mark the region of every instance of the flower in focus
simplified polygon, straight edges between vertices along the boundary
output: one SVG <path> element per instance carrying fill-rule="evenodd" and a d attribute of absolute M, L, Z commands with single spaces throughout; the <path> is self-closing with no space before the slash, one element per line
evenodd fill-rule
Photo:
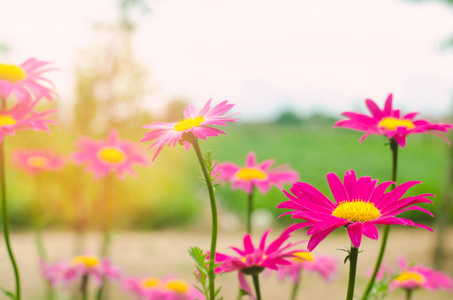
<path fill-rule="evenodd" d="M 214 270 L 217 273 L 221 273 L 235 271 L 240 271 L 245 274 L 251 275 L 260 273 L 266 268 L 278 270 L 278 265 L 289 265 L 292 263 L 287 259 L 294 256 L 293 253 L 303 251 L 301 250 L 287 250 L 290 248 L 299 243 L 288 243 L 283 246 L 283 245 L 291 235 L 287 234 L 282 234 L 274 241 L 270 245 L 266 246 L 266 240 L 270 230 L 266 230 L 257 249 L 253 244 L 249 233 L 243 238 L 244 250 L 241 250 L 235 247 L 230 247 L 236 252 L 238 256 L 231 256 L 220 253 L 216 253 L 216 263 L 222 264 Z"/>
<path fill-rule="evenodd" d="M 386 189 L 394 182 L 384 182 L 376 186 L 378 180 L 373 180 L 367 176 L 357 179 L 354 171 L 350 170 L 345 173 L 343 183 L 336 174 L 332 173 L 327 174 L 327 180 L 336 202 L 333 202 L 313 186 L 302 182 L 295 183 L 289 191 L 293 194 L 283 191 L 290 200 L 279 204 L 277 208 L 284 208 L 294 210 L 281 215 L 291 214 L 294 218 L 306 220 L 305 222 L 293 224 L 284 233 L 288 233 L 301 228 L 311 227 L 306 234 L 311 235 L 307 249 L 311 251 L 328 235 L 338 227 L 346 226 L 350 238 L 353 245 L 358 249 L 361 243 L 362 234 L 373 240 L 378 240 L 378 231 L 376 225 L 381 224 L 397 224 L 421 227 L 432 231 L 429 227 L 415 223 L 409 219 L 395 217 L 406 210 L 418 210 L 433 216 L 429 211 L 414 204 L 421 203 L 433 203 L 425 196 L 434 196 L 430 194 L 424 194 L 416 196 L 401 198 L 409 188 L 422 182 L 418 181 L 408 181 L 396 187 L 392 191 L 385 193 Z"/>
<path fill-rule="evenodd" d="M 184 108 L 184 119 L 177 122 L 156 122 L 141 127 L 152 130 L 146 133 L 144 137 L 140 142 L 150 141 L 154 141 L 149 148 L 155 151 L 154 160 L 166 144 L 175 146 L 179 142 L 183 143 L 187 151 L 190 148 L 191 140 L 198 138 L 205 139 L 209 136 L 217 136 L 225 133 L 217 129 L 209 126 L 216 125 L 227 125 L 226 122 L 234 122 L 239 119 L 230 117 L 237 113 L 225 115 L 234 105 L 224 101 L 215 106 L 211 109 L 210 105 L 211 101 L 210 99 L 199 112 L 194 105 L 189 105 Z"/>
<path fill-rule="evenodd" d="M 360 138 L 361 143 L 365 138 L 371 134 L 384 135 L 390 139 L 393 138 L 404 149 L 406 142 L 406 136 L 415 133 L 425 133 L 429 132 L 441 136 L 450 144 L 449 140 L 438 132 L 446 132 L 453 127 L 451 124 L 433 123 L 423 119 L 414 120 L 418 113 L 412 112 L 402 116 L 399 109 L 392 109 L 392 94 L 390 94 L 385 103 L 383 111 L 378 107 L 374 101 L 367 99 L 366 104 L 372 115 L 370 116 L 353 112 L 346 112 L 341 114 L 350 119 L 337 121 L 333 127 L 341 127 L 367 132 Z"/>
<path fill-rule="evenodd" d="M 53 171 L 57 170 L 61 168 L 65 165 L 65 160 L 63 156 L 54 152 L 50 150 L 40 149 L 34 149 L 32 150 L 16 150 L 13 155 L 13 161 L 18 168 L 21 169 L 30 174 L 34 174 L 39 173 L 45 171 Z"/>
<path fill-rule="evenodd" d="M 9 98 L 10 94 L 14 94 L 20 103 L 23 99 L 27 99 L 27 95 L 33 94 L 38 99 L 43 98 L 52 99 L 55 95 L 52 83 L 48 79 L 43 77 L 43 74 L 54 69 L 50 67 L 48 62 L 40 61 L 34 58 L 30 58 L 20 65 L 6 64 L 0 64 L 0 98 Z"/>
<path fill-rule="evenodd" d="M 190 300 L 201 299 L 202 295 L 194 286 L 180 279 L 169 277 L 161 279 L 154 277 L 145 277 L 141 278 L 128 278 L 123 280 L 123 288 L 139 299 L 148 300 Z"/>
<path fill-rule="evenodd" d="M 30 101 L 26 101 L 15 104 L 11 109 L 0 109 L 0 141 L 1 143 L 6 135 L 14 135 L 16 130 L 23 130 L 30 129 L 36 131 L 43 130 L 50 134 L 50 130 L 47 124 L 57 124 L 54 120 L 47 118 L 56 110 L 47 110 L 42 112 L 38 112 L 34 111 L 34 107 L 36 104 L 36 102 Z"/>
<path fill-rule="evenodd" d="M 78 150 L 72 154 L 72 158 L 76 164 L 85 164 L 88 171 L 92 172 L 96 179 L 107 176 L 111 172 L 117 172 L 120 178 L 124 178 L 126 173 L 134 175 L 136 174 L 132 166 L 133 164 L 146 165 L 149 163 L 145 153 L 142 149 L 139 144 L 119 139 L 116 130 L 111 130 L 106 140 L 97 141 L 87 137 L 82 137 L 77 141 L 77 145 Z"/>
<path fill-rule="evenodd" d="M 61 286 L 64 288 L 68 288 L 74 284 L 79 283 L 83 276 L 87 276 L 94 279 L 94 281 L 97 286 L 101 286 L 104 278 L 107 280 L 112 280 L 121 279 L 122 277 L 120 270 L 105 259 L 102 260 L 92 255 L 80 255 L 75 257 L 69 262 L 50 263 L 42 261 L 41 264 L 41 270 L 44 278 L 49 281 L 53 287 Z"/>
<path fill-rule="evenodd" d="M 290 259 L 292 265 L 286 265 L 279 267 L 278 273 L 278 277 L 282 280 L 286 278 L 290 278 L 295 285 L 298 280 L 302 270 L 306 270 L 309 272 L 315 272 L 319 274 L 326 282 L 331 283 L 336 275 L 337 273 L 337 263 L 336 259 L 328 256 L 322 255 L 315 255 L 311 252 L 299 252 L 293 253 L 294 257 Z"/>
<path fill-rule="evenodd" d="M 257 187 L 261 193 L 265 193 L 270 190 L 271 186 L 274 185 L 279 188 L 283 188 L 283 183 L 292 183 L 298 180 L 299 174 L 295 171 L 284 165 L 278 166 L 275 168 L 272 167 L 276 161 L 269 159 L 257 164 L 256 156 L 254 152 L 249 152 L 246 157 L 245 162 L 245 166 L 241 167 L 231 162 L 224 162 L 216 165 L 213 171 L 214 174 L 219 174 L 217 178 L 222 182 L 230 182 L 232 189 L 242 189 L 248 193 L 252 193 L 253 187 Z"/>

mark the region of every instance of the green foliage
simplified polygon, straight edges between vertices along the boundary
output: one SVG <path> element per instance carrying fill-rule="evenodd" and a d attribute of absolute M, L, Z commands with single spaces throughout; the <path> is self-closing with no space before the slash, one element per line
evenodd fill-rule
<path fill-rule="evenodd" d="M 208 254 L 204 254 L 202 249 L 198 247 L 190 247 L 189 252 L 190 255 L 195 262 L 197 271 L 193 273 L 198 282 L 200 283 L 201 287 L 195 286 L 208 300 L 209 296 L 208 294 L 209 292 L 209 278 L 208 280 L 209 265 Z"/>
<path fill-rule="evenodd" d="M 16 298 L 15 294 L 13 292 L 3 289 L 5 288 L 0 287 L 0 288 L 4 295 L 13 300 L 17 299 Z"/>

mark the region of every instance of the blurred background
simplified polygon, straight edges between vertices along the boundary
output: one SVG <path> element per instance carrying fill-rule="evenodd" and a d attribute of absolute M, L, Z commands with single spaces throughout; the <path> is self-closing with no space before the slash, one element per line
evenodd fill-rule
<path fill-rule="evenodd" d="M 59 99 L 43 103 L 42 107 L 58 107 L 57 126 L 52 126 L 52 136 L 42 132 L 20 132 L 7 140 L 7 158 L 17 149 L 51 149 L 68 157 L 75 149 L 75 142 L 81 135 L 104 140 L 111 128 L 118 129 L 120 139 L 138 142 L 147 131 L 140 126 L 157 121 L 178 121 L 186 104 L 194 104 L 199 108 L 211 98 L 215 104 L 225 99 L 236 104 L 233 112 L 239 112 L 240 122 L 223 128 L 227 135 L 201 142 L 202 150 L 211 150 L 217 162 L 231 161 L 242 166 L 247 152 L 255 151 L 259 161 L 271 158 L 278 164 L 288 164 L 300 173 L 300 180 L 312 184 L 326 194 L 330 193 L 325 177 L 328 172 L 342 174 L 352 168 L 361 176 L 369 175 L 382 181 L 390 180 L 391 154 L 385 138 L 373 135 L 359 145 L 360 132 L 331 128 L 342 112 L 350 110 L 366 113 L 365 99 L 370 98 L 382 106 L 389 93 L 394 94 L 394 105 L 404 112 L 419 111 L 422 117 L 435 122 L 452 122 L 453 102 L 453 1 L 355 0 L 281 1 L 237 0 L 148 0 L 39 0 L 0 0 L 3 13 L 0 19 L 0 62 L 18 64 L 30 57 L 52 62 L 59 70 L 48 74 L 58 90 Z M 119 232 L 175 229 L 203 231 L 210 226 L 208 198 L 194 153 L 178 147 L 165 149 L 149 167 L 137 167 L 138 176 L 114 181 L 112 198 L 114 229 Z M 25 232 L 32 227 L 34 203 L 38 197 L 45 207 L 44 220 L 46 231 L 74 231 L 80 235 L 100 229 L 99 211 L 92 205 L 102 193 L 102 184 L 68 159 L 66 167 L 59 171 L 31 176 L 9 164 L 7 168 L 11 225 L 18 232 Z M 441 229 L 432 238 L 431 256 L 437 258 L 436 265 L 453 272 L 444 248 L 452 243 L 443 235 L 452 217 L 451 148 L 439 137 L 432 135 L 414 135 L 409 137 L 406 149 L 400 151 L 398 181 L 421 180 L 422 184 L 411 189 L 410 194 L 431 193 L 437 195 L 433 205 L 424 207 L 437 214 Z M 222 231 L 243 232 L 247 196 L 241 191 L 232 191 L 228 185 L 217 188 Z M 286 198 L 281 191 L 275 188 L 265 195 L 257 195 L 255 221 L 262 228 L 289 225 L 290 217 L 275 220 L 283 212 L 275 207 Z M 415 221 L 437 227 L 427 215 L 415 212 L 409 216 Z"/>

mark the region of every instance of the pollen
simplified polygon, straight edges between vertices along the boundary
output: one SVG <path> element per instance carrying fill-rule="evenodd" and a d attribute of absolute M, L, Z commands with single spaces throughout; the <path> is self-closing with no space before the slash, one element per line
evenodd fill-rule
<path fill-rule="evenodd" d="M 88 268 L 92 268 L 96 266 L 100 263 L 99 259 L 94 256 L 86 255 L 81 255 L 72 259 L 71 264 L 74 265 L 78 265 L 83 264 Z"/>
<path fill-rule="evenodd" d="M 142 279 L 141 284 L 144 288 L 152 288 L 158 286 L 160 284 L 160 280 L 157 278 L 151 277 L 146 278 Z"/>
<path fill-rule="evenodd" d="M 184 293 L 188 291 L 189 289 L 189 285 L 184 281 L 176 279 L 172 280 L 171 279 L 168 283 L 167 281 L 166 287 L 171 290 L 175 291 L 179 293 Z"/>
<path fill-rule="evenodd" d="M 0 115 L 0 126 L 13 125 L 17 124 L 16 123 L 16 121 L 12 116 L 8 115 Z"/>
<path fill-rule="evenodd" d="M 312 253 L 308 252 L 296 252 L 292 254 L 296 256 L 292 258 L 296 261 L 305 261 L 312 262 L 314 259 L 314 257 Z"/>
<path fill-rule="evenodd" d="M 109 163 L 119 163 L 123 161 L 124 161 L 126 155 L 124 153 L 121 149 L 114 147 L 104 147 L 98 151 L 98 157 L 102 160 Z"/>
<path fill-rule="evenodd" d="M 415 282 L 418 284 L 423 284 L 425 280 L 425 277 L 419 273 L 414 271 L 403 271 L 399 276 L 395 278 L 396 281 L 401 282 L 409 282 L 407 281 Z"/>
<path fill-rule="evenodd" d="M 6 64 L 0 64 L 0 80 L 4 80 L 12 82 L 17 82 L 22 80 L 26 78 L 26 74 L 24 70 L 19 66 Z"/>
<path fill-rule="evenodd" d="M 260 169 L 252 168 L 242 168 L 237 174 L 236 176 L 241 179 L 247 180 L 260 179 L 265 179 L 267 178 L 267 174 L 261 170 Z"/>
<path fill-rule="evenodd" d="M 388 130 L 395 130 L 399 127 L 404 127 L 408 129 L 412 129 L 416 127 L 415 126 L 413 122 L 409 119 L 400 119 L 392 117 L 388 117 L 384 118 L 379 122 L 378 127 L 383 127 L 387 129 Z"/>
<path fill-rule="evenodd" d="M 193 127 L 197 127 L 204 121 L 204 117 L 203 116 L 199 116 L 195 118 L 193 118 L 180 120 L 174 127 L 175 131 L 184 131 L 192 128 Z"/>
<path fill-rule="evenodd" d="M 46 167 L 48 163 L 48 159 L 45 157 L 37 155 L 33 156 L 30 156 L 27 160 L 27 165 L 33 168 L 42 168 Z"/>
<path fill-rule="evenodd" d="M 333 211 L 332 215 L 342 219 L 346 219 L 352 222 L 356 222 L 358 221 L 362 222 L 369 221 L 373 220 L 377 218 L 381 215 L 380 211 L 375 207 L 373 203 L 361 200 L 347 200 L 339 203 L 338 207 Z"/>

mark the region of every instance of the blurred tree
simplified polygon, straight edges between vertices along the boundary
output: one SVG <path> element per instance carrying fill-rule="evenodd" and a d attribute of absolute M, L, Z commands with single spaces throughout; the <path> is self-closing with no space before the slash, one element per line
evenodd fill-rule
<path fill-rule="evenodd" d="M 292 110 L 288 110 L 284 111 L 279 115 L 275 121 L 276 124 L 281 125 L 298 125 L 302 124 L 302 119 Z"/>
<path fill-rule="evenodd" d="M 184 108 L 187 106 L 188 102 L 182 97 L 175 97 L 175 98 L 171 100 L 167 106 L 166 111 L 166 118 L 162 121 L 173 122 L 180 120 L 184 118 L 183 113 Z"/>

